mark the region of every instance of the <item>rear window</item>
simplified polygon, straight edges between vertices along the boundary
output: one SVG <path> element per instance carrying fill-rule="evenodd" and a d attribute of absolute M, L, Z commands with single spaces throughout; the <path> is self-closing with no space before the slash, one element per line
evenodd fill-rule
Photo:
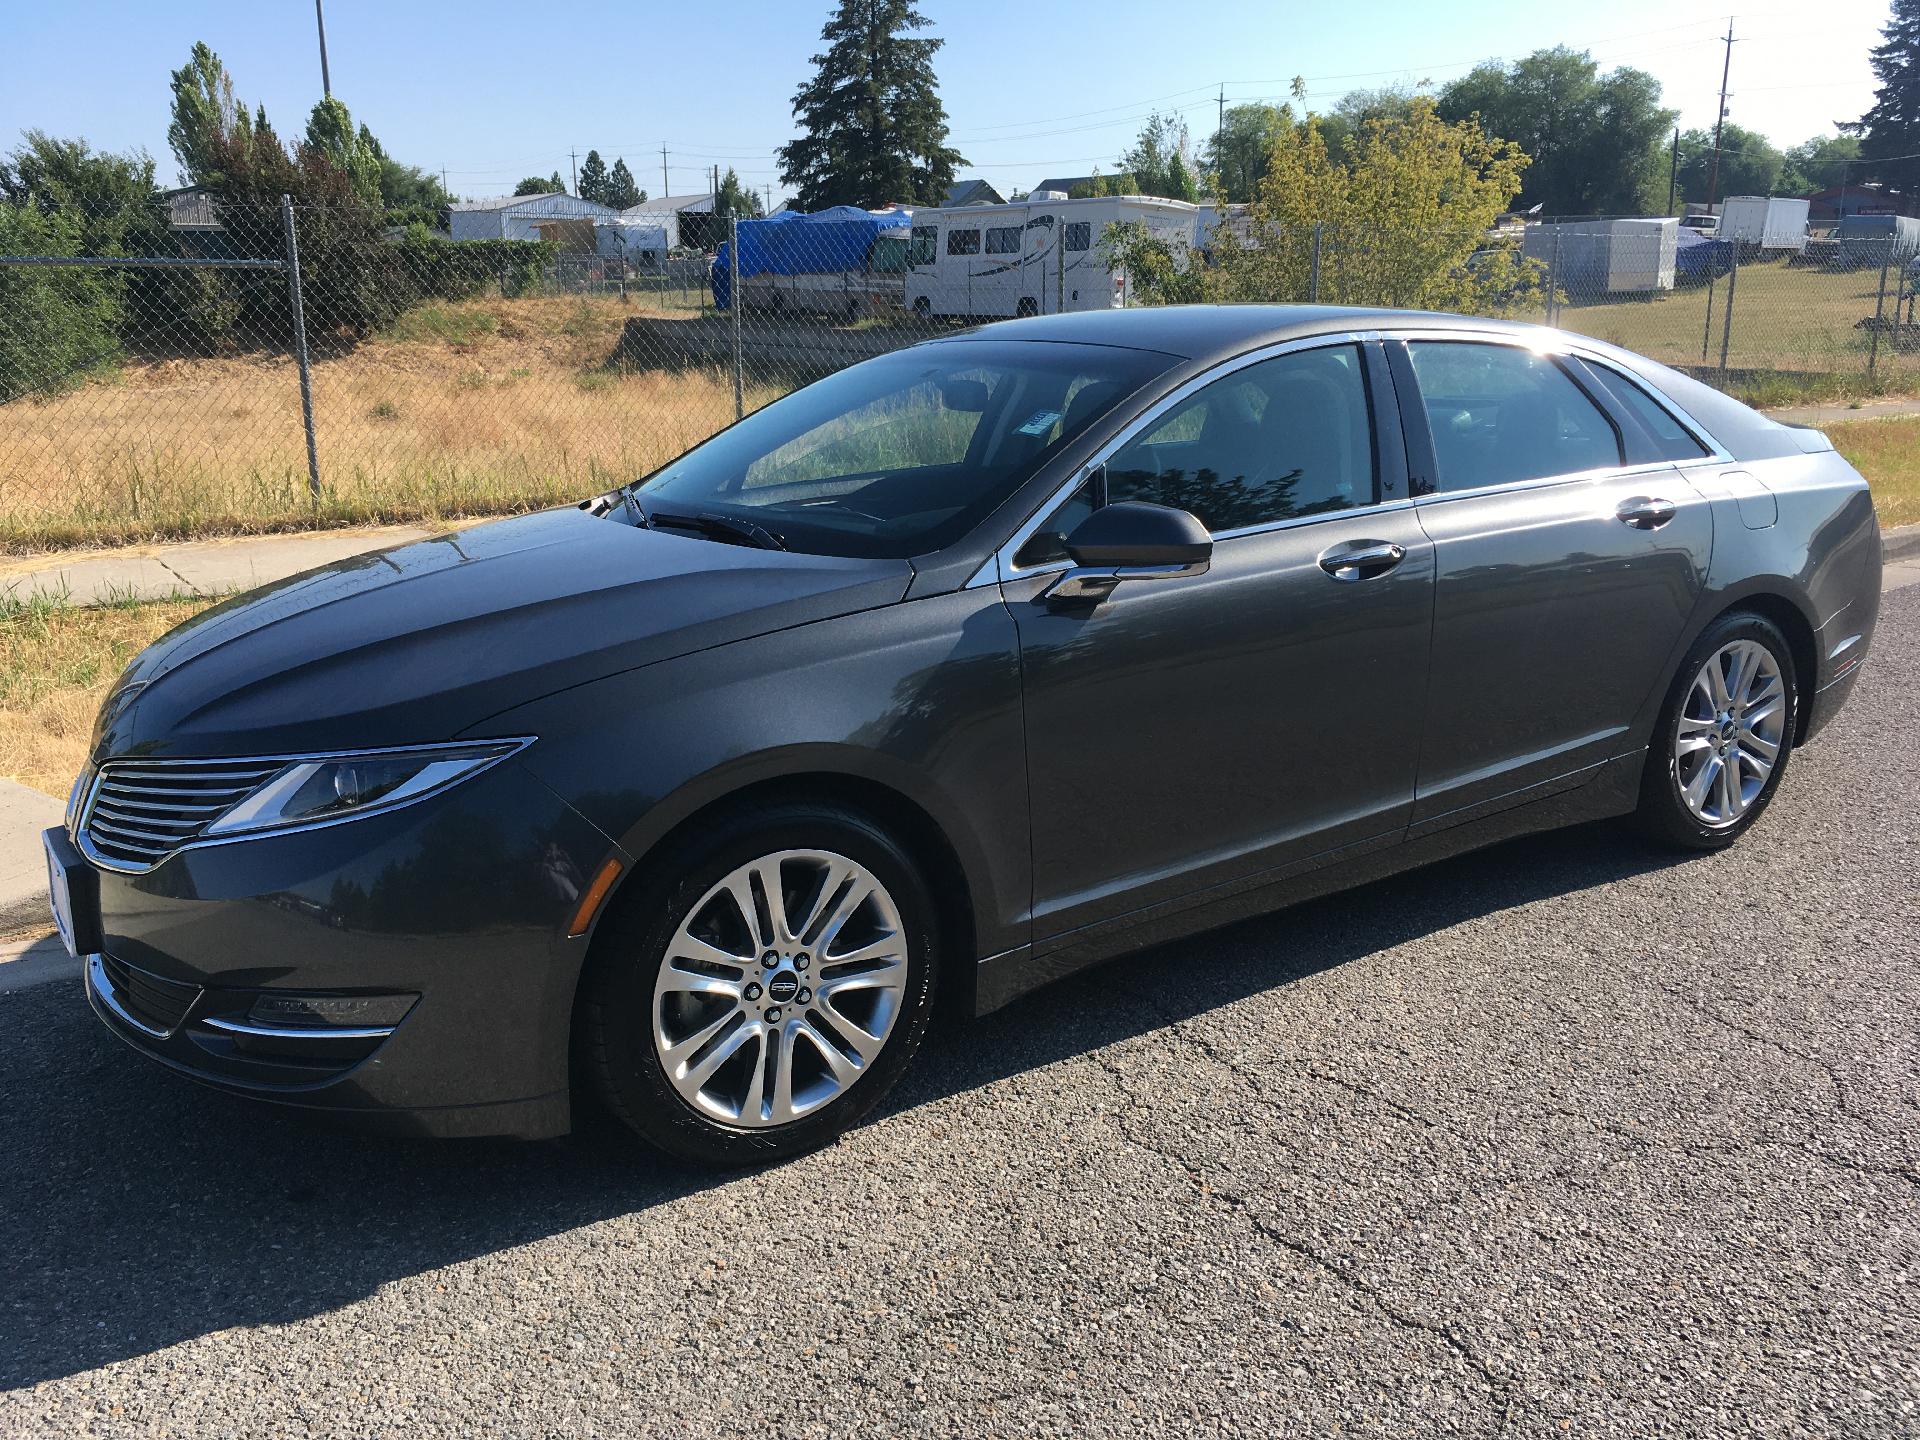
<path fill-rule="evenodd" d="M 1701 458 L 1711 453 L 1677 419 L 1642 388 L 1606 365 L 1590 363 L 1588 369 L 1615 400 L 1635 417 L 1652 438 L 1659 458 L 1674 461 L 1688 461 Z"/>

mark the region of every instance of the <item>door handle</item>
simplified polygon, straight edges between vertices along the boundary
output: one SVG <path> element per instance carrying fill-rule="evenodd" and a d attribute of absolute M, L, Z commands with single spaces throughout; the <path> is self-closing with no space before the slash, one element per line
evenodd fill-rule
<path fill-rule="evenodd" d="M 1362 541 L 1324 551 L 1317 559 L 1321 568 L 1337 581 L 1349 582 L 1372 578 L 1390 571 L 1404 559 L 1406 551 L 1396 543 Z"/>
<path fill-rule="evenodd" d="M 1677 506 L 1672 502 L 1659 497 L 1635 496 L 1622 501 L 1616 508 L 1616 517 L 1623 523 L 1635 528 L 1645 530 L 1657 529 L 1672 520 L 1677 512 Z"/>

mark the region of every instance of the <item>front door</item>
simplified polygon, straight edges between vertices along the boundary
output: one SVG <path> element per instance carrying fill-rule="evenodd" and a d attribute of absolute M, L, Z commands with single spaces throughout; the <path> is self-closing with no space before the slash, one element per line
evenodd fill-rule
<path fill-rule="evenodd" d="M 1591 777 L 1596 766 L 1631 749 L 1633 718 L 1667 677 L 1666 667 L 1700 596 L 1712 543 L 1711 507 L 1667 460 L 1628 462 L 1622 421 L 1611 417 L 1568 363 L 1517 345 L 1412 338 L 1395 372 L 1419 396 L 1401 395 L 1405 412 L 1425 416 L 1431 439 L 1431 491 L 1416 502 L 1421 522 L 1434 544 L 1437 573 L 1431 690 L 1428 696 L 1415 825 L 1444 824 Z"/>
<path fill-rule="evenodd" d="M 1098 605 L 1048 601 L 1059 535 L 1101 497 L 1091 481 L 1022 553 L 1019 570 L 1002 587 L 1018 626 L 1022 655 L 1033 823 L 1036 943 L 1215 885 L 1249 879 L 1347 845 L 1398 838 L 1411 807 L 1432 606 L 1432 551 L 1409 505 L 1392 503 L 1394 482 L 1381 484 L 1360 347 L 1331 345 L 1279 354 L 1232 371 L 1153 415 L 1107 460 L 1105 500 L 1148 500 L 1195 512 L 1216 536 L 1211 569 L 1200 577 L 1124 582 Z"/>

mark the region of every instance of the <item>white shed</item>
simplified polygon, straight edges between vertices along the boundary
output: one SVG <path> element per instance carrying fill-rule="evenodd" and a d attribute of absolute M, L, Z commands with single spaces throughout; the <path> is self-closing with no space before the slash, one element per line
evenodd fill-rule
<path fill-rule="evenodd" d="M 457 202 L 450 206 L 450 235 L 454 241 L 488 239 L 541 240 L 541 226 L 564 227 L 566 222 L 611 220 L 619 213 L 607 206 L 561 193 L 552 193 Z"/>
<path fill-rule="evenodd" d="M 1674 289 L 1678 220 L 1670 217 L 1620 219 L 1529 225 L 1523 241 L 1523 255 L 1546 265 L 1556 289 L 1569 294 L 1643 293 Z"/>

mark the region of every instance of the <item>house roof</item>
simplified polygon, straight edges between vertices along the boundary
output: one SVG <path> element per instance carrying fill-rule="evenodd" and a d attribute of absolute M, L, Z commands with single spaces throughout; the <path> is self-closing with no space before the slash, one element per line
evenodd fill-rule
<path fill-rule="evenodd" d="M 628 208 L 623 214 L 633 216 L 671 212 L 690 211 L 697 213 L 711 211 L 714 197 L 709 191 L 692 194 L 654 197 Z"/>
<path fill-rule="evenodd" d="M 536 194 L 513 196 L 504 196 L 454 202 L 449 208 L 452 212 L 480 213 L 522 208 L 528 206 L 546 206 L 576 215 L 597 214 L 611 215 L 615 213 L 610 207 L 561 192 L 544 192 Z"/>
<path fill-rule="evenodd" d="M 1055 177 L 1044 180 L 1032 187 L 1032 193 L 1050 190 L 1058 191 L 1071 195 L 1076 188 L 1090 185 L 1093 179 L 1091 175 L 1072 177 Z"/>
<path fill-rule="evenodd" d="M 979 177 L 953 182 L 941 204 L 945 207 L 975 204 L 1005 204 L 1005 197 L 985 179 Z"/>

